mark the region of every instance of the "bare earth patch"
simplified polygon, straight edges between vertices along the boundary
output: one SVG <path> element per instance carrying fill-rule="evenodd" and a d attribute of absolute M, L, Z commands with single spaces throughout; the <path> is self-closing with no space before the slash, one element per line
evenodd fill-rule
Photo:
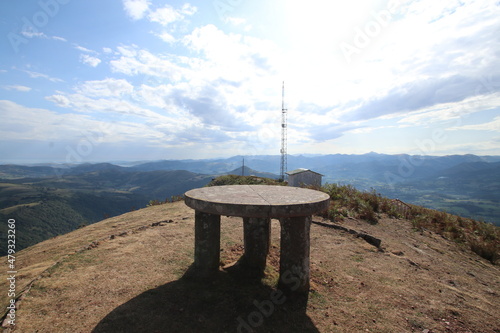
<path fill-rule="evenodd" d="M 376 225 L 351 219 L 341 223 L 344 227 L 368 234 L 382 240 L 381 250 L 349 233 L 315 224 L 311 228 L 311 287 L 307 309 L 296 309 L 290 299 L 280 304 L 271 302 L 276 292 L 279 264 L 279 222 L 272 220 L 272 242 L 265 278 L 259 282 L 236 279 L 222 271 L 216 280 L 198 284 L 181 278 L 192 262 L 194 247 L 194 211 L 179 202 L 143 209 L 106 220 L 49 240 L 19 252 L 16 259 L 18 270 L 16 283 L 17 291 L 27 290 L 18 303 L 16 326 L 3 330 L 21 332 L 328 332 L 500 332 L 500 278 L 499 269 L 470 251 L 431 232 L 415 232 L 407 220 L 383 219 Z M 244 250 L 241 218 L 222 217 L 221 267 L 237 260 Z M 8 302 L 6 278 L 0 281 L 1 305 L 4 310 Z M 323 221 L 318 216 L 313 221 Z"/>

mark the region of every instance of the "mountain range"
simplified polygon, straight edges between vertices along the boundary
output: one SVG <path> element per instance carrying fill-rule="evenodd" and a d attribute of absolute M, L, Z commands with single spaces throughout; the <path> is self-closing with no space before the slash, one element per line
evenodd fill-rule
<path fill-rule="evenodd" d="M 258 156 L 237 156 L 220 159 L 190 160 L 166 160 L 136 163 L 128 163 L 127 166 L 110 163 L 67 165 L 58 164 L 46 165 L 0 165 L 0 219 L 14 218 L 18 222 L 19 234 L 17 238 L 20 248 L 34 244 L 48 238 L 71 231 L 81 226 L 99 221 L 105 218 L 144 207 L 154 200 L 161 202 L 168 201 L 190 189 L 204 186 L 215 177 L 222 174 L 251 175 L 277 179 L 280 165 L 280 155 L 262 155 Z M 350 184 L 361 190 L 374 190 L 386 196 L 403 200 L 407 202 L 489 222 L 500 225 L 500 157 L 468 155 L 433 156 L 391 155 L 371 153 L 362 155 L 288 155 L 288 170 L 307 168 L 323 174 L 323 183 L 333 183 Z M 6 237 L 5 224 L 0 225 L 0 240 Z"/>

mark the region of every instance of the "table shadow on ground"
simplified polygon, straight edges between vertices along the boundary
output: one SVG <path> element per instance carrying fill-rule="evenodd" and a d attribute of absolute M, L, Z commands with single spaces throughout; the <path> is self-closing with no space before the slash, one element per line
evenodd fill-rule
<path fill-rule="evenodd" d="M 299 306 L 291 300 L 283 297 L 276 299 L 276 289 L 254 281 L 246 281 L 230 275 L 225 272 L 219 272 L 218 276 L 210 282 L 203 281 L 199 282 L 184 278 L 177 280 L 147 291 L 119 306 L 102 319 L 93 330 L 92 333 L 113 332 L 235 332 L 241 333 L 264 332 L 298 332 L 315 333 L 319 332 L 305 311 L 305 305 Z M 278 304 L 271 302 L 279 300 Z"/>

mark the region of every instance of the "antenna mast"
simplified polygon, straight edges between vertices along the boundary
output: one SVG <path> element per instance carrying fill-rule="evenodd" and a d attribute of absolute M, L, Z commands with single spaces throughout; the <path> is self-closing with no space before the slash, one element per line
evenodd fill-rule
<path fill-rule="evenodd" d="M 287 109 L 285 109 L 284 96 L 284 82 L 283 80 L 282 89 L 282 117 L 281 128 L 282 126 L 281 135 L 281 156 L 280 177 L 280 181 L 284 181 L 285 177 L 285 173 L 287 168 Z"/>

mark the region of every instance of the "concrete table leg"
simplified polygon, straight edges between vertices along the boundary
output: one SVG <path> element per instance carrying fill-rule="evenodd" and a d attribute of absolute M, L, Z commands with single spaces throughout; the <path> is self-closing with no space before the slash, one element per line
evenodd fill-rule
<path fill-rule="evenodd" d="M 247 269 L 253 271 L 251 275 L 258 276 L 263 276 L 266 264 L 267 256 L 269 252 L 270 240 L 270 219 L 266 218 L 244 218 L 244 246 L 245 252 L 242 259 L 245 266 L 247 266 Z"/>
<path fill-rule="evenodd" d="M 280 266 L 280 279 L 277 287 L 284 292 L 299 295 L 303 294 L 307 295 L 310 285 L 309 281 L 310 273 L 310 234 L 311 216 L 304 217 L 280 218 L 281 230 L 281 243 Z"/>
<path fill-rule="evenodd" d="M 266 265 L 266 261 L 270 245 L 270 218 L 243 218 L 244 230 L 244 253 L 240 259 L 237 262 L 224 267 L 226 271 L 246 277 L 255 278 L 259 278 L 263 276 Z"/>
<path fill-rule="evenodd" d="M 220 216 L 196 211 L 195 214 L 195 255 L 193 268 L 194 270 L 193 275 L 203 278 L 215 275 L 218 271 L 220 260 Z"/>

